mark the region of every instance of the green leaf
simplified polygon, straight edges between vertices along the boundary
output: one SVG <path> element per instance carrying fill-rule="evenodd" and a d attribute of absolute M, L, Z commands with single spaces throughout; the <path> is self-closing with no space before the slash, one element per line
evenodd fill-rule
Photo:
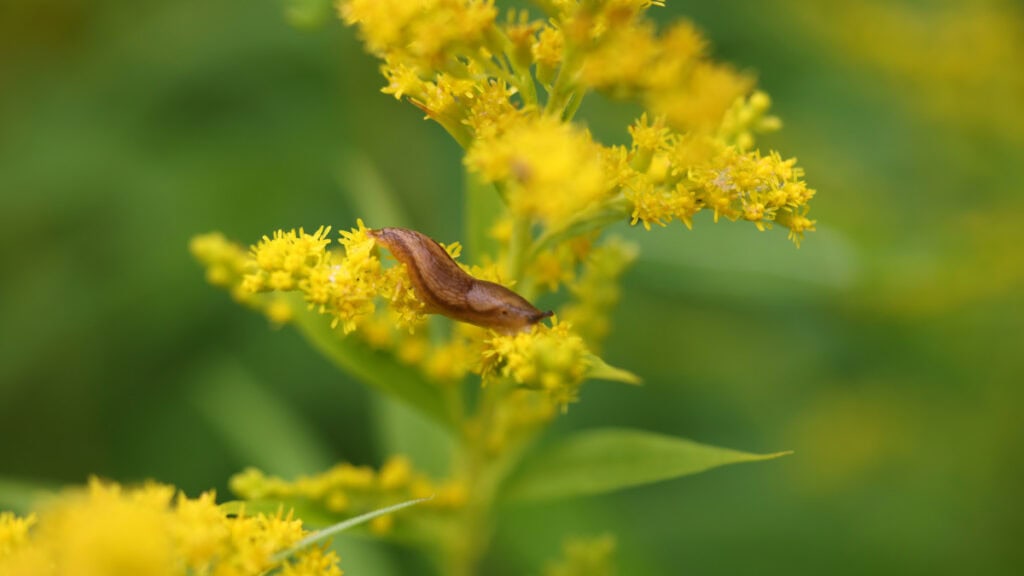
<path fill-rule="evenodd" d="M 59 487 L 46 483 L 7 478 L 0 478 L 0 511 L 11 511 L 21 514 L 28 513 L 38 501 L 54 493 Z"/>
<path fill-rule="evenodd" d="M 369 227 L 407 226 L 408 219 L 401 202 L 394 190 L 369 158 L 363 154 L 352 150 L 347 150 L 343 155 L 342 163 L 338 170 L 338 177 L 342 191 L 352 204 L 356 211 L 366 222 Z"/>
<path fill-rule="evenodd" d="M 480 177 L 467 171 L 463 174 L 465 180 L 464 191 L 465 221 L 462 242 L 465 260 L 481 263 L 487 257 L 494 258 L 498 255 L 499 244 L 489 233 L 491 228 L 500 217 L 505 209 L 500 196 L 493 185 L 481 181 Z"/>
<path fill-rule="evenodd" d="M 587 373 L 587 378 L 612 381 L 634 385 L 638 385 L 642 383 L 642 379 L 637 375 L 630 371 L 609 365 L 597 355 L 590 355 L 590 367 Z"/>
<path fill-rule="evenodd" d="M 745 302 L 806 300 L 809 294 L 849 290 L 859 282 L 862 275 L 860 256 L 851 242 L 842 232 L 823 226 L 808 235 L 798 250 L 786 238 L 784 228 L 762 232 L 745 222 L 727 222 L 713 223 L 710 216 L 701 214 L 694 219 L 694 230 L 690 231 L 677 224 L 661 229 L 646 231 L 638 227 L 631 230 L 628 236 L 640 246 L 640 256 L 632 276 L 637 281 L 677 295 L 708 295 Z"/>
<path fill-rule="evenodd" d="M 241 461 L 277 475 L 292 476 L 311 473 L 328 468 L 334 461 L 331 449 L 301 415 L 255 376 L 240 366 L 230 362 L 214 366 L 199 375 L 191 399 L 205 418 L 210 422 Z"/>
<path fill-rule="evenodd" d="M 603 493 L 697 473 L 723 465 L 772 459 L 791 453 L 785 452 L 760 455 L 700 444 L 689 440 L 637 430 L 621 429 L 600 429 L 581 432 L 542 451 L 527 460 L 502 489 L 507 500 L 536 501 Z"/>
<path fill-rule="evenodd" d="M 331 17 L 332 12 L 330 0 L 285 0 L 284 4 L 286 18 L 289 23 L 297 28 L 304 28 L 308 29 L 320 27 Z"/>
<path fill-rule="evenodd" d="M 373 413 L 375 417 L 375 436 L 378 440 L 379 452 L 385 454 L 402 454 L 410 458 L 415 469 L 437 478 L 446 477 L 450 472 L 456 446 L 454 436 L 432 420 L 405 404 L 385 395 L 378 395 L 373 402 Z"/>
<path fill-rule="evenodd" d="M 375 518 L 401 510 L 432 499 L 432 497 L 411 500 L 366 513 L 337 523 L 333 525 L 308 535 L 290 548 L 274 556 L 274 562 L 281 562 L 307 547 L 317 543 L 345 530 L 370 521 Z"/>
<path fill-rule="evenodd" d="M 534 259 L 540 252 L 565 240 L 603 228 L 615 223 L 626 221 L 630 213 L 628 201 L 623 197 L 619 197 L 595 208 L 582 211 L 560 227 L 547 230 L 535 241 L 529 258 Z"/>
<path fill-rule="evenodd" d="M 326 357 L 347 373 L 367 384 L 407 404 L 448 428 L 454 428 L 456 419 L 453 408 L 449 406 L 441 388 L 430 382 L 415 368 L 401 364 L 391 355 L 374 349 L 356 337 L 346 337 L 330 326 L 330 319 L 309 309 L 299 297 L 293 295 L 294 324 L 303 336 Z"/>

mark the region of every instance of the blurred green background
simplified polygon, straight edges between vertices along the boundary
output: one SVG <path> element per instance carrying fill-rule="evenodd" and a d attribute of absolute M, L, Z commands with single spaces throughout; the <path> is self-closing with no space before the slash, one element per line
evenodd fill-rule
<path fill-rule="evenodd" d="M 819 195 L 812 207 L 820 226 L 797 251 L 781 231 L 699 221 L 692 233 L 679 225 L 649 233 L 621 226 L 615 231 L 642 244 L 642 258 L 628 276 L 606 358 L 645 377 L 642 389 L 593 382 L 554 431 L 598 425 L 626 425 L 750 451 L 796 450 L 784 460 L 729 468 L 605 497 L 505 511 L 487 574 L 534 574 L 567 534 L 617 533 L 621 574 L 1013 574 L 1024 564 L 1021 550 L 1024 346 L 1024 8 L 1013 2 L 854 2 L 847 5 L 791 0 L 756 3 L 670 0 L 658 18 L 691 17 L 706 31 L 717 57 L 756 71 L 787 127 L 761 144 L 799 157 Z M 353 225 L 361 196 L 383 185 L 395 190 L 413 226 L 445 241 L 459 238 L 461 177 L 459 149 L 416 109 L 381 94 L 376 64 L 338 22 L 307 30 L 289 25 L 282 5 L 272 1 L 7 0 L 0 5 L 0 448 L 0 501 L 16 506 L 27 486 L 82 482 L 90 473 L 129 482 L 153 477 L 197 494 L 251 463 L 285 475 L 314 470 L 338 459 L 378 464 L 389 449 L 389 436 L 379 430 L 380 401 L 337 372 L 289 329 L 277 330 L 206 283 L 186 250 L 190 235 L 215 229 L 248 243 L 277 228 Z M 417 573 L 416 563 L 386 547 L 342 542 L 343 567 L 351 574 Z M 594 99 L 581 115 L 605 141 L 623 141 L 632 109 Z"/>

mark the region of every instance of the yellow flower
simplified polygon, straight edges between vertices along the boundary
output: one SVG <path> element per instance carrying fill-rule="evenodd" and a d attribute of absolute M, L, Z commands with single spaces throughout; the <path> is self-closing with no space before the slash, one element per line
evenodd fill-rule
<path fill-rule="evenodd" d="M 289 322 L 295 313 L 288 301 L 280 298 L 253 300 L 258 293 L 296 291 L 301 293 L 310 307 L 331 317 L 333 325 L 341 325 L 346 333 L 353 332 L 363 321 L 372 322 L 378 299 L 388 301 L 400 325 L 411 327 L 423 322 L 422 303 L 418 301 L 403 267 L 397 266 L 385 269 L 375 251 L 375 242 L 360 219 L 357 227 L 351 231 L 342 231 L 339 242 L 345 253 L 330 250 L 329 227 L 320 227 L 314 234 L 306 234 L 304 230 L 278 231 L 271 237 L 266 236 L 252 248 L 247 260 L 238 261 L 238 250 L 218 235 L 200 236 L 193 241 L 193 251 L 208 267 L 232 270 L 226 280 L 229 286 L 263 309 L 277 323 Z M 226 257 L 220 254 L 231 255 L 230 266 L 224 264 Z M 217 251 L 208 247 L 215 242 Z"/>
<path fill-rule="evenodd" d="M 579 211 L 600 202 L 609 192 L 603 169 L 601 147 L 594 142 L 588 132 L 550 117 L 535 117 L 509 127 L 507 131 L 493 138 L 477 141 L 467 153 L 465 162 L 470 171 L 477 173 L 487 182 L 507 183 L 509 208 L 515 213 L 549 223 L 564 221 Z"/>
<path fill-rule="evenodd" d="M 505 377 L 518 384 L 543 391 L 558 405 L 563 407 L 576 400 L 578 389 L 591 365 L 591 356 L 581 337 L 571 331 L 570 325 L 553 319 L 552 326 L 536 325 L 531 330 L 512 334 L 496 334 L 486 342 L 483 357 L 482 374 L 485 380 L 497 376 Z"/>
<path fill-rule="evenodd" d="M 334 551 L 326 551 L 322 548 L 314 546 L 300 554 L 295 558 L 284 564 L 280 572 L 281 576 L 342 576 L 343 572 L 338 566 L 340 559 Z"/>
<path fill-rule="evenodd" d="M 26 517 L 20 518 L 9 512 L 0 512 L 0 561 L 9 556 L 15 551 L 19 549 L 27 541 L 29 529 L 36 523 L 36 519 L 35 515 L 30 515 Z"/>
<path fill-rule="evenodd" d="M 287 291 L 295 289 L 301 281 L 308 277 L 311 271 L 320 266 L 326 255 L 326 247 L 330 242 L 328 236 L 330 227 L 320 227 L 313 235 L 306 234 L 303 229 L 287 231 L 276 231 L 272 238 L 265 236 L 256 246 L 252 247 L 252 255 L 258 270 L 245 276 L 243 286 L 252 292 L 275 291 Z"/>
<path fill-rule="evenodd" d="M 267 475 L 256 469 L 250 468 L 232 477 L 230 483 L 231 490 L 243 500 L 301 500 L 310 504 L 320 506 L 329 513 L 352 517 L 400 502 L 441 493 L 452 488 L 436 484 L 421 473 L 413 469 L 410 461 L 403 456 L 394 456 L 387 460 L 378 472 L 369 467 L 341 463 L 321 473 L 299 477 L 291 481 Z M 451 510 L 462 505 L 463 500 L 437 497 L 401 514 L 420 514 L 420 508 L 433 511 Z M 371 526 L 376 530 L 388 529 L 396 521 L 393 514 Z"/>
<path fill-rule="evenodd" d="M 40 510 L 38 518 L 16 519 L 8 515 L 0 515 L 0 574 L 42 576 L 72 574 L 83 576 L 212 574 L 259 575 L 276 566 L 275 555 L 291 547 L 305 535 L 300 521 L 280 514 L 229 517 L 218 507 L 211 492 L 191 500 L 170 486 L 149 484 L 136 488 L 127 488 L 93 479 L 84 489 L 66 491 Z"/>
<path fill-rule="evenodd" d="M 485 42 L 487 31 L 493 28 L 496 10 L 490 0 L 342 0 L 338 5 L 340 15 L 348 25 L 357 25 L 368 49 L 376 54 L 406 59 L 417 65 L 440 65 L 464 51 L 478 49 Z"/>

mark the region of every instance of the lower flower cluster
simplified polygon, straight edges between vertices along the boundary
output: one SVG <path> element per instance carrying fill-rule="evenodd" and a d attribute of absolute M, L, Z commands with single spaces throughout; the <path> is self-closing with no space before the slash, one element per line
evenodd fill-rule
<path fill-rule="evenodd" d="M 307 534 L 301 521 L 285 513 L 229 515 L 217 505 L 212 491 L 191 500 L 171 486 L 151 483 L 131 489 L 92 478 L 84 489 L 67 491 L 53 498 L 36 514 L 23 518 L 8 513 L 0 514 L 0 574 L 35 576 L 134 574 L 156 576 L 182 576 L 200 574 L 215 576 L 257 576 L 274 569 L 291 576 L 341 576 L 336 554 L 315 546 L 293 554 L 284 554 Z"/>
<path fill-rule="evenodd" d="M 315 507 L 331 515 L 342 517 L 352 517 L 398 503 L 415 499 L 428 499 L 409 514 L 421 514 L 425 511 L 448 511 L 458 509 L 465 503 L 467 496 L 464 486 L 458 482 L 435 483 L 422 474 L 413 470 L 409 460 L 401 456 L 393 456 L 377 472 L 370 467 L 341 463 L 322 473 L 300 477 L 292 481 L 268 475 L 252 467 L 231 478 L 231 490 L 245 501 L 292 502 L 304 507 Z M 392 514 L 375 517 L 369 524 L 370 530 L 376 534 L 386 534 L 393 529 L 395 518 Z"/>

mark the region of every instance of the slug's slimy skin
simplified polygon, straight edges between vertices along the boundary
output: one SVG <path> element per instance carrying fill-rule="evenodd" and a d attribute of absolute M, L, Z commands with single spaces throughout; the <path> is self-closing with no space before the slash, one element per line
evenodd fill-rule
<path fill-rule="evenodd" d="M 512 332 L 524 329 L 553 314 L 549 311 L 543 313 L 521 296 L 499 284 L 477 279 L 462 270 L 439 244 L 425 235 L 416 231 L 402 228 L 369 229 L 367 233 L 388 250 L 400 262 L 405 264 L 416 295 L 425 305 L 426 313 L 437 313 L 462 322 L 506 332 Z"/>

